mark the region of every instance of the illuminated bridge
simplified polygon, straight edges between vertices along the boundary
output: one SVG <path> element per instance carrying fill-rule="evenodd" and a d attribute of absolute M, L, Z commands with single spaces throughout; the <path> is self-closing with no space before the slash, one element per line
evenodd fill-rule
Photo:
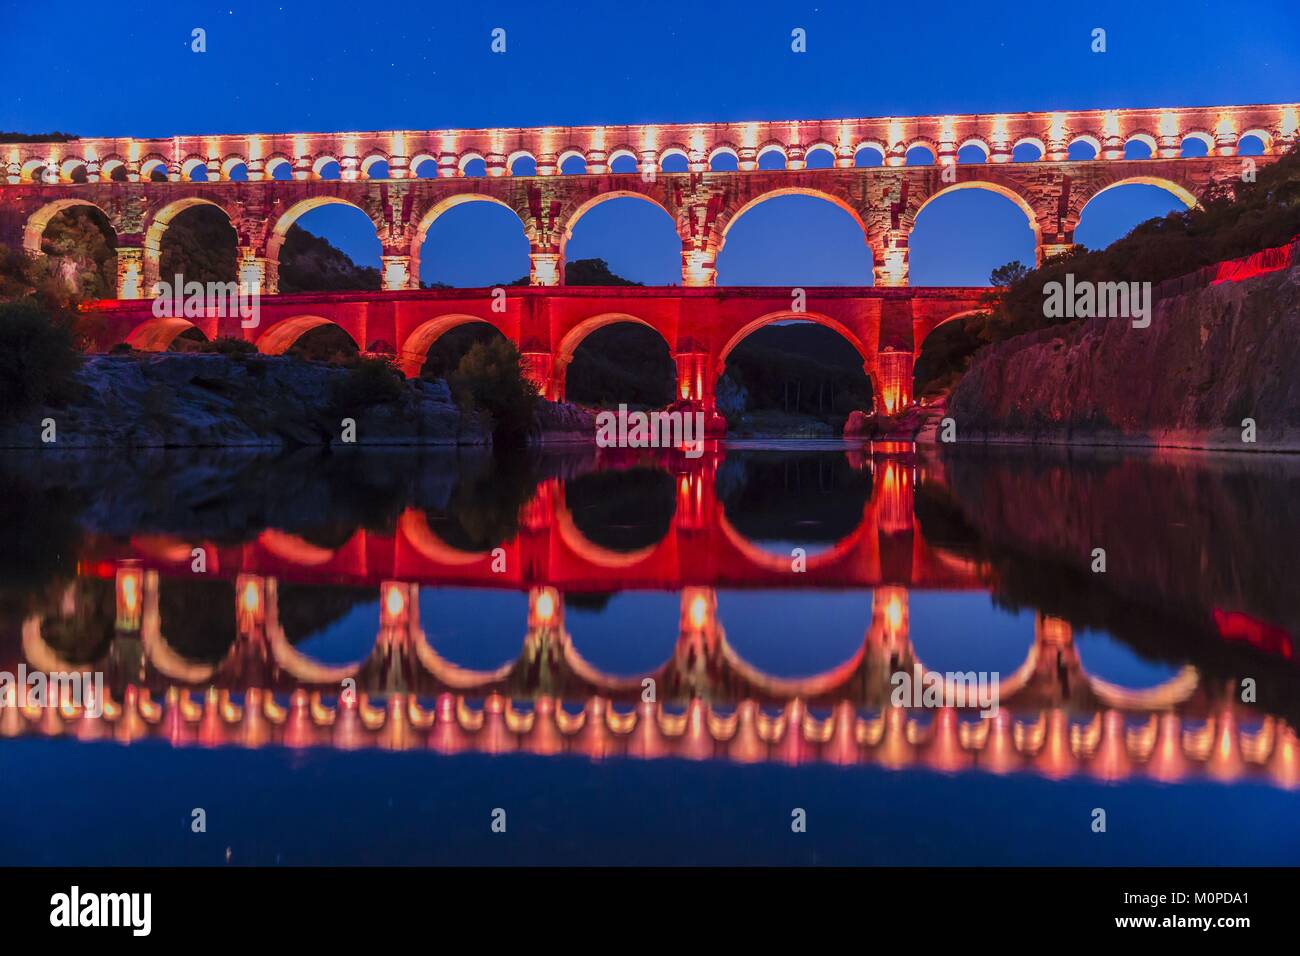
<path fill-rule="evenodd" d="M 40 255 L 42 233 L 54 216 L 73 206 L 97 207 L 115 231 L 119 300 L 151 296 L 168 225 L 184 210 L 200 204 L 222 209 L 236 232 L 239 285 L 265 294 L 268 321 L 256 329 L 227 328 L 207 319 L 206 334 L 238 333 L 268 352 L 284 351 L 302 332 L 331 321 L 348 330 L 361 350 L 396 354 L 411 372 L 439 335 L 467 320 L 489 321 L 517 343 L 544 395 L 563 396 L 565 365 L 584 336 L 609 321 L 639 321 L 661 332 L 676 360 L 681 397 L 712 408 L 713 380 L 737 340 L 767 322 L 799 316 L 836 328 L 857 347 L 887 411 L 910 401 L 911 364 L 929 330 L 975 307 L 973 289 L 897 290 L 908 285 L 908 235 L 927 204 L 953 190 L 979 188 L 1004 196 L 1019 206 L 1034 234 L 1038 259 L 1070 250 L 1084 206 L 1095 196 L 1128 182 L 1161 186 L 1191 207 L 1210 191 L 1239 182 L 1247 168 L 1270 162 L 1296 142 L 1298 106 L 1276 105 L 1074 111 L 798 121 L 551 128 L 176 136 L 163 139 L 80 139 L 62 143 L 0 144 L 0 243 Z M 491 312 L 490 289 L 444 296 L 416 292 L 424 238 L 440 215 L 465 202 L 491 202 L 515 212 L 529 244 L 531 284 L 550 288 L 563 282 L 566 241 L 584 214 L 608 199 L 631 197 L 655 204 L 673 218 L 681 244 L 682 286 L 715 286 L 717 258 L 737 220 L 767 199 L 794 193 L 828 199 L 854 218 L 874 259 L 874 291 L 814 290 L 807 314 L 771 290 L 648 290 L 605 297 L 589 290 L 510 293 L 505 313 Z M 283 238 L 302 214 L 329 203 L 354 206 L 370 219 L 382 248 L 382 294 L 298 297 L 273 305 Z M 102 307 L 114 340 L 160 349 L 189 325 L 183 320 L 153 322 L 145 310 L 118 302 Z M 1259 156 L 1238 155 L 1247 139 L 1259 144 Z M 1129 148 L 1142 148 L 1150 158 L 1125 159 Z M 1206 155 L 1184 156 L 1190 143 Z"/>

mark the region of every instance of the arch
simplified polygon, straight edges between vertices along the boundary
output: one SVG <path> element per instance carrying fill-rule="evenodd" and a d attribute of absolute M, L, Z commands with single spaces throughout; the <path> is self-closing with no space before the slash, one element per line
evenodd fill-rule
<path fill-rule="evenodd" d="M 275 180 L 280 169 L 285 169 L 287 174 L 284 179 L 292 179 L 293 162 L 289 156 L 281 153 L 273 153 L 264 160 L 264 174 L 267 179 Z"/>
<path fill-rule="evenodd" d="M 31 159 L 24 163 L 21 168 L 20 177 L 22 182 L 34 182 L 38 183 L 43 181 L 43 173 L 48 164 L 46 160 L 36 159 Z M 38 171 L 42 174 L 37 176 Z"/>
<path fill-rule="evenodd" d="M 242 155 L 236 154 L 231 154 L 223 160 L 220 168 L 222 180 L 236 180 L 235 173 L 240 166 L 244 167 L 244 176 L 247 177 L 247 161 Z"/>
<path fill-rule="evenodd" d="M 484 323 L 496 329 L 509 340 L 509 332 L 493 319 L 462 313 L 450 313 L 427 320 L 411 331 L 400 345 L 398 352 L 398 360 L 404 374 L 409 378 L 418 377 L 427 359 L 430 348 L 445 334 L 455 328 L 472 323 Z"/>
<path fill-rule="evenodd" d="M 882 166 L 888 153 L 886 145 L 882 142 L 870 139 L 862 141 L 855 145 L 853 154 L 855 167 Z M 862 162 L 864 151 L 871 151 L 877 154 L 879 162 Z"/>
<path fill-rule="evenodd" d="M 301 336 L 314 329 L 326 325 L 338 325 L 331 320 L 315 315 L 301 315 L 278 321 L 266 328 L 256 341 L 256 347 L 260 353 L 270 355 L 281 355 L 294 345 Z M 347 329 L 342 330 L 356 343 L 355 337 Z"/>
<path fill-rule="evenodd" d="M 755 155 L 755 161 L 759 169 L 772 170 L 787 169 L 789 164 L 789 156 L 785 145 L 775 141 L 769 141 L 758 148 Z M 781 165 L 764 164 L 765 158 L 771 156 L 779 156 Z"/>
<path fill-rule="evenodd" d="M 508 154 L 506 162 L 507 168 L 512 176 L 532 176 L 536 175 L 536 169 L 537 161 L 535 155 L 526 150 L 517 150 Z M 524 160 L 532 164 L 532 168 L 531 172 L 519 172 L 515 170 L 516 163 L 522 160 Z"/>
<path fill-rule="evenodd" d="M 915 341 L 915 355 L 919 358 L 924 348 L 924 344 L 931 334 L 941 327 L 968 317 L 985 313 L 990 311 L 986 308 L 972 308 L 949 315 L 941 319 L 926 330 L 922 336 Z"/>
<path fill-rule="evenodd" d="M 527 225 L 519 215 L 517 210 L 502 200 L 490 195 L 477 193 L 458 193 L 443 199 L 429 208 L 420 219 L 416 229 L 411 248 L 410 275 L 418 279 L 420 272 L 421 251 L 430 229 L 437 219 L 452 208 L 470 202 L 489 202 L 510 210 L 519 221 L 522 232 L 527 238 Z"/>
<path fill-rule="evenodd" d="M 832 193 L 805 187 L 778 187 L 761 193 L 748 200 L 745 204 L 733 213 L 722 215 L 718 252 L 719 254 L 728 234 L 737 221 L 747 212 L 763 202 L 780 196 L 793 195 L 802 195 L 825 200 L 840 208 L 851 216 L 862 231 L 865 240 L 867 231 L 865 223 L 860 213 L 845 197 Z"/>
<path fill-rule="evenodd" d="M 365 210 L 348 200 L 332 196 L 320 196 L 298 201 L 276 219 L 267 247 L 268 258 L 278 262 L 280 249 L 291 226 L 305 214 L 315 209 L 330 205 L 343 205 L 356 209 L 369 219 Z M 378 231 L 375 237 L 378 241 Z"/>
<path fill-rule="evenodd" d="M 436 157 L 428 153 L 420 153 L 411 157 L 409 161 L 409 167 L 410 175 L 415 178 L 437 178 L 438 162 Z M 420 171 L 427 164 L 431 164 L 431 175 L 426 175 Z"/>
<path fill-rule="evenodd" d="M 683 172 L 688 171 L 690 162 L 689 154 L 685 146 L 678 144 L 671 144 L 663 149 L 659 154 L 658 161 L 660 170 L 667 172 L 673 172 L 668 169 L 667 161 L 671 158 L 680 158 L 684 167 Z"/>
<path fill-rule="evenodd" d="M 61 180 L 67 182 L 76 182 L 76 172 L 80 167 L 84 174 L 85 166 L 85 161 L 78 157 L 66 157 L 59 167 L 59 175 Z"/>
<path fill-rule="evenodd" d="M 1080 216 L 1092 201 L 1104 193 L 1121 186 L 1132 184 L 1155 186 L 1169 192 L 1181 201 L 1189 210 L 1199 205 L 1199 201 L 1195 195 L 1182 185 L 1166 178 L 1157 176 L 1129 176 L 1104 185 L 1090 196 L 1080 209 Z"/>
<path fill-rule="evenodd" d="M 637 173 L 640 161 L 637 155 L 630 147 L 625 146 L 621 146 L 611 150 L 607 157 L 607 162 L 610 172 L 615 173 L 620 172 L 614 168 L 616 163 L 621 160 L 627 159 L 632 162 L 633 168 L 626 172 Z"/>
<path fill-rule="evenodd" d="M 135 327 L 126 338 L 126 343 L 138 351 L 155 352 L 166 352 L 178 336 L 192 328 L 198 328 L 193 322 L 181 317 L 160 317 L 150 319 Z"/>
<path fill-rule="evenodd" d="M 183 181 L 206 181 L 207 177 L 207 163 L 206 159 L 198 156 L 189 156 L 181 163 L 181 173 Z M 199 169 L 203 170 L 203 178 L 199 180 L 194 179 L 194 173 Z"/>
<path fill-rule="evenodd" d="M 562 338 L 555 350 L 555 362 L 558 367 L 566 365 L 571 361 L 577 349 L 587 337 L 598 329 L 621 322 L 630 322 L 650 328 L 661 336 L 668 346 L 671 355 L 673 348 L 673 343 L 661 328 L 646 320 L 628 313 L 608 312 L 591 316 L 581 321 L 568 330 Z"/>
<path fill-rule="evenodd" d="M 1189 140 L 1196 141 L 1204 144 L 1206 151 L 1204 155 L 1209 156 L 1214 155 L 1216 146 L 1215 139 L 1212 133 L 1206 129 L 1198 128 L 1194 128 L 1188 130 L 1183 133 L 1180 141 L 1180 146 L 1185 150 L 1186 145 Z"/>
<path fill-rule="evenodd" d="M 116 155 L 111 155 L 100 162 L 101 181 L 116 181 L 116 175 L 120 170 L 125 177 L 125 164 L 121 157 Z"/>
<path fill-rule="evenodd" d="M 112 227 L 112 220 L 102 208 L 87 199 L 77 198 L 68 198 L 53 201 L 41 207 L 28 218 L 24 228 L 22 246 L 27 252 L 38 255 L 41 251 L 41 243 L 46 228 L 53 219 L 67 209 L 78 206 L 86 206 L 97 210 Z"/>
<path fill-rule="evenodd" d="M 1274 153 L 1273 138 L 1267 130 L 1260 128 L 1252 128 L 1244 131 L 1238 136 L 1236 147 L 1237 155 L 1255 155 L 1254 153 L 1248 154 L 1241 153 L 1241 147 L 1244 140 L 1252 137 L 1258 140 L 1262 148 L 1260 155 Z"/>
<path fill-rule="evenodd" d="M 1015 203 L 1025 215 L 1037 242 L 1040 235 L 1040 227 L 1034 210 L 1027 198 L 1006 185 L 997 182 L 982 180 L 971 180 L 951 184 L 927 197 L 916 210 L 913 218 L 919 218 L 922 211 L 938 198 L 955 191 L 970 189 L 983 189 L 1004 197 Z"/>
<path fill-rule="evenodd" d="M 476 178 L 481 174 L 467 172 L 467 169 L 471 163 L 478 162 L 482 163 L 484 172 L 480 175 L 486 176 L 486 157 L 480 152 L 473 150 L 468 150 L 459 155 L 457 162 L 457 169 L 460 176 L 468 176 Z"/>
<path fill-rule="evenodd" d="M 658 199 L 645 193 L 634 190 L 615 190 L 597 194 L 579 205 L 567 218 L 560 246 L 561 262 L 564 261 L 565 248 L 578 223 L 583 217 L 597 206 L 607 201 L 623 198 L 632 198 L 644 201 L 660 209 L 676 227 L 672 214 Z"/>
<path fill-rule="evenodd" d="M 360 166 L 361 175 L 365 178 L 388 178 L 387 171 L 390 162 L 390 158 L 388 154 L 380 149 L 370 153 L 362 159 Z M 383 163 L 385 167 L 385 175 L 381 177 L 371 177 L 371 170 L 379 163 Z"/>
<path fill-rule="evenodd" d="M 556 160 L 556 167 L 562 175 L 583 175 L 587 173 L 588 165 L 586 154 L 576 148 L 569 148 L 560 153 Z M 575 159 L 581 162 L 582 166 L 580 170 L 566 171 L 565 166 Z"/>
<path fill-rule="evenodd" d="M 1043 159 L 1047 153 L 1047 145 L 1040 137 L 1028 135 L 1026 136 L 1021 136 L 1012 143 L 1012 153 L 1013 161 L 1021 162 L 1038 161 Z M 1015 158 L 1016 151 L 1023 147 L 1028 147 L 1036 149 L 1038 155 L 1032 160 L 1021 160 Z"/>
<path fill-rule="evenodd" d="M 1093 160 L 1101 158 L 1102 152 L 1101 142 L 1097 137 L 1087 133 L 1078 133 L 1067 142 L 1066 149 L 1068 159 L 1074 160 L 1077 158 L 1073 154 L 1076 146 L 1081 144 L 1091 149 L 1092 156 L 1084 158 Z"/>
<path fill-rule="evenodd" d="M 139 167 L 139 172 L 142 180 L 151 180 L 155 171 L 160 171 L 165 179 L 168 171 L 168 165 L 166 160 L 160 156 L 154 155 L 142 161 Z"/>
<path fill-rule="evenodd" d="M 804 158 L 807 168 L 834 168 L 837 157 L 835 147 L 829 142 L 822 140 L 817 140 L 806 147 Z M 830 161 L 826 166 L 813 166 L 812 157 L 816 154 L 827 153 Z"/>
<path fill-rule="evenodd" d="M 982 137 L 969 137 L 957 145 L 957 163 L 988 162 L 991 155 L 991 147 Z M 982 158 L 976 160 L 964 159 L 962 154 L 969 149 L 978 152 Z"/>
<path fill-rule="evenodd" d="M 717 145 L 707 154 L 706 163 L 710 170 L 714 169 L 714 162 L 718 157 L 725 156 L 729 156 L 735 161 L 737 170 L 739 167 L 739 154 L 736 148 L 728 143 L 722 143 Z"/>
<path fill-rule="evenodd" d="M 833 317 L 812 311 L 796 312 L 788 309 L 768 313 L 753 320 L 743 326 L 730 337 L 719 353 L 714 377 L 719 377 L 725 372 L 727 358 L 740 342 L 758 329 L 778 321 L 788 320 L 795 321 L 810 321 L 826 327 L 838 333 L 850 343 L 864 359 L 864 364 L 875 365 L 875 351 L 864 342 L 847 326 Z"/>
<path fill-rule="evenodd" d="M 176 217 L 190 208 L 201 205 L 207 205 L 219 209 L 229 222 L 230 216 L 225 207 L 212 200 L 196 196 L 189 196 L 169 203 L 157 210 L 150 219 L 146 228 L 143 246 L 146 265 L 145 276 L 156 278 L 158 267 L 161 257 L 163 235 Z"/>
<path fill-rule="evenodd" d="M 324 179 L 323 173 L 324 169 L 331 163 L 338 166 L 341 174 L 341 164 L 337 158 L 331 155 L 325 154 L 318 157 L 314 160 L 311 168 L 312 178 L 319 179 Z"/>
<path fill-rule="evenodd" d="M 939 152 L 938 146 L 934 141 L 924 137 L 918 137 L 907 143 L 904 149 L 904 165 L 910 166 L 919 165 L 933 165 L 937 163 Z M 924 150 L 929 159 L 925 162 L 915 162 L 914 157 L 919 150 Z"/>

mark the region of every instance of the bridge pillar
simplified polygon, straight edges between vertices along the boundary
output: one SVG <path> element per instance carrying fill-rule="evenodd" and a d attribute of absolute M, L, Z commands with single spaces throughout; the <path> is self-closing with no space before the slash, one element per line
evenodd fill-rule
<path fill-rule="evenodd" d="M 117 263 L 117 298 L 122 299 L 144 299 L 150 290 L 146 289 L 145 274 L 145 259 L 143 245 L 143 236 L 121 236 L 118 242 L 127 241 L 126 245 L 119 244 L 116 249 Z"/>
<path fill-rule="evenodd" d="M 563 394 L 563 369 L 559 370 L 560 381 L 557 389 L 554 355 L 548 351 L 520 351 L 523 376 L 534 385 L 541 397 L 554 401 L 561 401 Z"/>
<path fill-rule="evenodd" d="M 241 295 L 260 294 L 272 295 L 278 292 L 278 261 L 264 255 L 264 250 L 251 246 L 240 246 L 238 252 L 239 263 L 238 272 L 238 282 Z"/>
<path fill-rule="evenodd" d="M 530 251 L 530 284 L 536 286 L 562 286 L 562 268 L 559 253 L 543 251 Z"/>
<path fill-rule="evenodd" d="M 710 287 L 716 285 L 716 253 L 708 250 L 687 249 L 682 252 L 682 272 L 683 286 L 690 287 Z"/>
<path fill-rule="evenodd" d="M 896 350 L 890 346 L 878 353 L 875 365 L 873 383 L 877 383 L 880 394 L 873 396 L 877 408 L 890 415 L 896 414 L 904 410 L 912 404 L 912 392 L 914 357 L 911 352 Z M 873 370 L 868 363 L 865 369 L 870 377 Z"/>
<path fill-rule="evenodd" d="M 909 254 L 908 245 L 910 228 L 892 228 L 867 240 L 872 249 L 874 282 L 876 287 L 906 287 L 909 283 Z"/>
<path fill-rule="evenodd" d="M 381 256 L 382 265 L 381 272 L 381 291 L 398 291 L 419 287 L 416 277 L 412 275 L 412 256 L 408 254 L 385 254 Z"/>

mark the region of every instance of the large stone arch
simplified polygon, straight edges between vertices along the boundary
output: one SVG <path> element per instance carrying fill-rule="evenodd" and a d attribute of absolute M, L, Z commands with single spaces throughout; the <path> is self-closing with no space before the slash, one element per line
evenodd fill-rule
<path fill-rule="evenodd" d="M 1199 199 L 1187 184 L 1177 182 L 1164 176 L 1150 175 L 1129 175 L 1117 177 L 1113 180 L 1097 183 L 1094 189 L 1085 196 L 1082 196 L 1078 211 L 1080 215 L 1090 202 L 1105 192 L 1124 185 L 1149 185 L 1162 189 L 1181 201 L 1189 209 L 1197 207 L 1200 203 Z"/>
<path fill-rule="evenodd" d="M 716 252 L 720 254 L 730 230 L 748 212 L 763 202 L 783 196 L 800 195 L 820 199 L 831 203 L 849 214 L 862 232 L 864 242 L 867 242 L 868 228 L 861 210 L 847 194 L 798 185 L 770 188 L 744 198 L 737 207 L 724 209 L 718 217 L 716 224 L 717 234 L 717 247 Z"/>
<path fill-rule="evenodd" d="M 155 317 L 147 320 L 133 328 L 126 338 L 127 344 L 138 351 L 157 352 L 166 352 L 178 336 L 192 328 L 199 328 L 207 338 L 209 332 L 184 317 Z"/>
<path fill-rule="evenodd" d="M 492 318 L 464 313 L 450 313 L 437 316 L 422 323 L 410 332 L 399 346 L 398 357 L 401 369 L 409 379 L 419 375 L 427 359 L 429 350 L 443 335 L 455 328 L 472 323 L 484 323 L 494 328 L 509 340 L 510 336 L 509 330 Z"/>
<path fill-rule="evenodd" d="M 364 347 L 357 342 L 354 333 L 330 319 L 318 315 L 303 314 L 282 319 L 266 327 L 256 341 L 256 345 L 259 352 L 270 355 L 281 355 L 293 346 L 305 333 L 325 325 L 336 325 L 347 333 L 360 350 Z"/>
<path fill-rule="evenodd" d="M 791 310 L 778 310 L 759 317 L 745 324 L 735 331 L 718 352 L 715 377 L 723 375 L 727 358 L 740 342 L 759 329 L 775 322 L 784 320 L 811 321 L 835 331 L 848 341 L 863 358 L 865 367 L 874 366 L 876 350 L 873 343 L 864 342 L 855 332 L 841 321 L 823 313 L 810 311 L 798 312 Z"/>
<path fill-rule="evenodd" d="M 947 185 L 925 196 L 909 215 L 914 225 L 921 213 L 939 198 L 957 191 L 974 189 L 988 191 L 1011 201 L 1024 213 L 1037 245 L 1041 243 L 1041 226 L 1037 212 L 1030 201 L 1029 197 L 1004 183 L 988 179 L 970 179 Z"/>
<path fill-rule="evenodd" d="M 61 213 L 74 207 L 85 206 L 99 211 L 116 233 L 116 227 L 109 213 L 95 202 L 79 197 L 74 197 L 55 200 L 42 206 L 28 217 L 24 226 L 22 238 L 22 247 L 28 253 L 34 255 L 40 254 L 42 241 L 45 230 L 53 219 Z"/>
<path fill-rule="evenodd" d="M 599 329 L 607 326 L 625 322 L 641 325 L 651 329 L 663 339 L 674 362 L 675 377 L 680 370 L 675 368 L 677 364 L 675 334 L 670 334 L 671 330 L 661 327 L 646 319 L 625 312 L 606 312 L 590 316 L 576 323 L 566 331 L 557 344 L 554 351 L 553 373 L 556 400 L 561 401 L 565 399 L 567 369 L 573 359 L 577 349 L 587 337 Z"/>
<path fill-rule="evenodd" d="M 559 250 L 561 267 L 566 260 L 567 243 L 581 218 L 604 202 L 622 198 L 631 198 L 641 200 L 658 208 L 665 214 L 675 230 L 677 226 L 676 217 L 660 198 L 647 192 L 633 189 L 619 189 L 598 193 L 572 205 L 561 213 L 564 225 L 561 233 Z"/>
<path fill-rule="evenodd" d="M 521 214 L 519 209 L 502 199 L 484 192 L 468 192 L 454 194 L 441 199 L 426 209 L 415 223 L 410 250 L 410 268 L 409 273 L 413 281 L 419 282 L 421 251 L 430 229 L 439 217 L 451 209 L 469 202 L 488 202 L 509 210 L 519 219 L 522 232 L 531 245 L 533 237 L 530 233 L 528 217 Z"/>
<path fill-rule="evenodd" d="M 151 295 L 154 284 L 159 278 L 162 239 L 166 231 L 178 215 L 196 206 L 205 205 L 218 209 L 227 217 L 234 229 L 234 218 L 227 207 L 212 199 L 196 195 L 190 195 L 169 202 L 154 211 L 147 221 L 144 229 L 143 250 L 144 290 L 146 294 Z"/>
<path fill-rule="evenodd" d="M 280 250 L 291 227 L 305 214 L 315 209 L 330 205 L 344 205 L 358 210 L 375 226 L 374 218 L 361 206 L 351 200 L 332 195 L 320 195 L 301 200 L 293 204 L 276 219 L 269 236 L 267 246 L 267 258 L 278 266 Z M 376 237 L 378 240 L 378 228 L 376 228 Z"/>

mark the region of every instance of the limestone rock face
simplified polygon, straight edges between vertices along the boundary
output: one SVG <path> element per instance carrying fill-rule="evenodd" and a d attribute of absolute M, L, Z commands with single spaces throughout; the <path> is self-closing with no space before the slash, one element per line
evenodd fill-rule
<path fill-rule="evenodd" d="M 1300 267 L 1213 286 L 1157 300 L 1149 328 L 1135 329 L 1128 319 L 1088 319 L 1071 326 L 1028 334 L 983 351 L 957 386 L 949 402 L 949 413 L 957 422 L 957 439 L 1162 445 L 1259 451 L 1300 449 Z M 1242 442 L 1243 419 L 1256 422 L 1257 442 Z"/>
<path fill-rule="evenodd" d="M 53 418 L 58 448 L 239 447 L 285 447 L 339 443 L 342 417 L 355 418 L 357 445 L 393 445 L 482 444 L 490 440 L 477 417 L 465 416 L 452 401 L 445 383 L 410 382 L 398 402 L 353 409 L 334 408 L 333 388 L 348 374 L 345 370 L 281 357 L 253 356 L 243 359 L 204 354 L 90 356 L 78 376 L 84 394 L 66 408 L 29 409 L 19 420 L 0 427 L 0 447 L 51 447 L 41 441 L 42 421 Z"/>

